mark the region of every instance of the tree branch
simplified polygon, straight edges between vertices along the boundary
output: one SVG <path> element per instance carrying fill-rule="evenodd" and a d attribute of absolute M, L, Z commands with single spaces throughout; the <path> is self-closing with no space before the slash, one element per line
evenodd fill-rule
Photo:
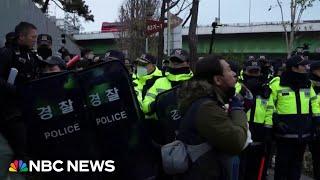
<path fill-rule="evenodd" d="M 294 26 L 295 21 L 296 17 L 296 12 L 297 4 L 296 0 L 291 0 L 291 28 L 295 27 Z"/>
<path fill-rule="evenodd" d="M 277 0 L 278 5 L 280 9 L 282 22 L 282 25 L 284 29 L 285 33 L 285 37 L 287 49 L 288 56 L 290 52 L 289 51 L 289 44 L 288 33 L 285 21 L 284 22 L 284 17 L 283 8 L 281 4 L 280 0 Z"/>
<path fill-rule="evenodd" d="M 177 0 L 177 1 L 172 4 L 172 5 L 165 9 L 165 12 L 169 11 L 171 9 L 177 5 L 180 1 L 181 0 Z"/>
<path fill-rule="evenodd" d="M 277 0 L 278 5 L 280 9 L 281 13 L 282 24 L 285 31 L 286 32 L 287 32 L 286 25 L 284 19 L 283 7 L 282 6 L 280 0 Z"/>
<path fill-rule="evenodd" d="M 303 1 L 301 5 L 300 11 L 299 12 L 297 22 L 295 24 L 294 30 L 296 31 L 300 22 L 301 18 L 303 13 L 306 8 L 306 2 L 308 1 Z"/>
<path fill-rule="evenodd" d="M 188 21 L 192 15 L 192 11 L 190 9 L 190 12 L 188 16 L 185 20 L 182 25 L 183 28 L 185 25 Z"/>
<path fill-rule="evenodd" d="M 183 9 L 183 6 L 181 6 L 180 10 L 175 14 L 176 16 L 180 14 L 180 13 L 192 5 L 192 3 L 190 3 L 185 7 Z M 185 2 L 185 1 L 184 0 L 184 2 Z"/>
<path fill-rule="evenodd" d="M 41 9 L 42 12 L 45 13 L 47 12 L 49 3 L 49 0 L 46 0 L 43 5 Z"/>
<path fill-rule="evenodd" d="M 180 8 L 177 3 L 177 6 L 179 9 L 178 13 L 176 15 L 180 13 L 182 8 L 183 8 L 184 4 L 185 4 L 185 0 L 184 0 Z"/>
<path fill-rule="evenodd" d="M 56 5 L 57 6 L 62 10 L 66 11 L 65 10 L 65 9 L 58 4 L 55 0 L 52 0 L 52 3 L 53 1 Z"/>

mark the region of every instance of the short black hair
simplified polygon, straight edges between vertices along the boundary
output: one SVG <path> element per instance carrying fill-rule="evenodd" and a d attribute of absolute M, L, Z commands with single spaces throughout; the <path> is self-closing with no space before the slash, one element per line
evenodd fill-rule
<path fill-rule="evenodd" d="M 18 37 L 22 34 L 24 35 L 28 34 L 28 32 L 32 29 L 37 30 L 36 26 L 30 23 L 26 22 L 20 22 L 15 28 L 15 32 L 17 37 Z"/>
<path fill-rule="evenodd" d="M 221 64 L 221 60 L 225 59 L 221 56 L 210 55 L 200 60 L 196 63 L 195 72 L 194 78 L 200 80 L 206 80 L 210 82 L 212 81 L 212 77 L 218 75 L 222 75 L 223 73 L 223 68 Z"/>

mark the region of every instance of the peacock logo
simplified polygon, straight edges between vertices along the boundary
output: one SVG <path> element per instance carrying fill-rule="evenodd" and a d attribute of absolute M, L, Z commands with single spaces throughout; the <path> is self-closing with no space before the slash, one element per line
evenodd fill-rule
<path fill-rule="evenodd" d="M 28 168 L 26 163 L 21 160 L 14 160 L 11 164 L 10 162 L 9 172 L 16 172 L 23 173 L 28 172 Z"/>

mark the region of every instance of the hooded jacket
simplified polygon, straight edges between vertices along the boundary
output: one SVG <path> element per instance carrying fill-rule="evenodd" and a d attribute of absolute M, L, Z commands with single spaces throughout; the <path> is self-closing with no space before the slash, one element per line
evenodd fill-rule
<path fill-rule="evenodd" d="M 231 162 L 225 162 L 222 157 L 229 157 L 224 160 L 226 160 L 235 155 L 238 155 L 242 150 L 247 139 L 247 121 L 245 112 L 241 110 L 236 110 L 229 112 L 225 105 L 227 103 L 227 99 L 222 91 L 205 81 L 192 80 L 184 84 L 179 91 L 180 106 L 181 112 L 186 112 L 191 105 L 193 103 L 197 100 L 204 97 L 208 97 L 208 100 L 204 101 L 198 106 L 194 121 L 195 126 L 195 130 L 201 138 L 205 139 L 212 148 L 211 150 L 200 157 L 191 167 L 184 177 L 184 179 L 228 179 L 233 176 L 229 171 L 224 168 Z M 193 139 L 186 139 L 186 144 L 194 144 Z"/>

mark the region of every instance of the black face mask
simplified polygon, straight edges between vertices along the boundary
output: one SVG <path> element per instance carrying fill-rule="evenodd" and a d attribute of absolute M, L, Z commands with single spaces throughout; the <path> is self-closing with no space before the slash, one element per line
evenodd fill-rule
<path fill-rule="evenodd" d="M 306 73 L 300 73 L 289 71 L 285 71 L 287 72 L 283 72 L 280 81 L 280 85 L 287 86 L 288 86 L 294 90 L 297 90 L 301 88 L 309 88 L 310 86 L 309 75 Z"/>
<path fill-rule="evenodd" d="M 38 55 L 42 57 L 43 59 L 44 60 L 51 56 L 52 56 L 52 50 L 50 48 L 46 47 L 39 47 L 37 50 Z"/>
<path fill-rule="evenodd" d="M 244 83 L 250 91 L 253 91 L 258 90 L 262 87 L 263 83 L 261 80 L 261 77 L 260 76 L 254 77 L 256 76 L 244 76 Z"/>
<path fill-rule="evenodd" d="M 188 74 L 190 73 L 190 69 L 189 67 L 175 68 L 167 67 L 166 71 L 174 75 L 183 74 Z"/>
<path fill-rule="evenodd" d="M 308 81 L 308 73 L 303 73 L 291 72 L 291 74 L 290 74 L 292 78 L 298 81 L 299 82 L 303 82 Z"/>

